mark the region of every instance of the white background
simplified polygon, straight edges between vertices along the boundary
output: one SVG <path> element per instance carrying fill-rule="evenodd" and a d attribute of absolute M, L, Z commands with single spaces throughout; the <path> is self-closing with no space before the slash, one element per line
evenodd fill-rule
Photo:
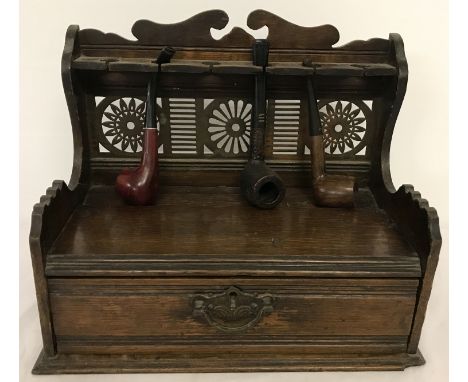
<path fill-rule="evenodd" d="M 20 381 L 129 381 L 129 376 L 50 376 L 34 377 L 29 373 L 41 348 L 40 331 L 28 244 L 31 208 L 55 179 L 69 180 L 72 166 L 72 139 L 71 128 L 60 77 L 60 62 L 66 29 L 69 24 L 78 24 L 82 28 L 94 28 L 132 38 L 130 30 L 134 21 L 144 18 L 163 23 L 168 23 L 181 21 L 201 11 L 218 8 L 225 10 L 231 18 L 225 31 L 214 33 L 217 38 L 228 32 L 233 26 L 245 27 L 246 16 L 254 9 L 263 8 L 299 25 L 311 26 L 329 23 L 335 25 L 341 33 L 340 44 L 356 39 L 367 39 L 373 37 L 387 38 L 390 32 L 397 32 L 403 36 L 409 67 L 409 80 L 407 94 L 395 129 L 391 153 L 391 166 L 394 184 L 411 183 L 438 210 L 443 240 L 441 255 L 420 343 L 420 348 L 427 361 L 426 366 L 410 368 L 403 372 L 329 373 L 288 373 L 287 378 L 292 381 L 448 381 L 448 110 L 448 4 L 444 1 L 423 0 L 380 2 L 370 0 L 352 1 L 236 1 L 223 5 L 218 1 L 198 1 L 194 2 L 142 0 L 137 2 L 100 0 L 101 1 L 22 0 L 20 17 L 20 93 L 20 236 Z M 281 373 L 257 374 L 209 374 L 139 375 L 131 376 L 132 381 L 166 380 L 171 381 L 212 381 L 283 380 L 286 375 Z M 255 37 L 265 37 L 264 32 L 251 32 Z"/>

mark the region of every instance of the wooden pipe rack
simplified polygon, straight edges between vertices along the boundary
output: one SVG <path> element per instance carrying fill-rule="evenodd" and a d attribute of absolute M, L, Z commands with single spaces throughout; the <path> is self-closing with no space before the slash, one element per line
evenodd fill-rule
<path fill-rule="evenodd" d="M 251 64 L 252 35 L 237 27 L 219 40 L 212 39 L 210 28 L 223 29 L 228 23 L 227 13 L 213 9 L 176 24 L 159 24 L 142 19 L 132 26 L 133 40 L 91 29 L 68 27 L 62 61 L 62 78 L 73 131 L 74 151 L 73 171 L 69 184 L 56 180 L 32 211 L 30 243 L 44 348 L 32 372 L 40 374 L 77 373 L 278 371 L 359 370 L 399 370 L 424 363 L 418 345 L 441 244 L 437 212 L 409 184 L 396 189 L 391 180 L 389 161 L 392 134 L 405 93 L 408 73 L 402 37 L 391 33 L 388 39 L 357 40 L 338 47 L 339 31 L 331 25 L 300 27 L 262 9 L 248 15 L 247 25 L 254 30 L 267 26 L 270 55 L 267 67 L 265 161 L 284 181 L 287 196 L 274 210 L 259 210 L 249 205 L 239 194 L 239 177 L 249 157 L 250 116 L 254 91 L 253 77 L 261 68 Z M 173 46 L 177 52 L 170 64 L 163 64 L 157 101 L 161 192 L 154 206 L 127 206 L 116 194 L 112 185 L 120 170 L 139 164 L 142 147 L 145 93 L 150 73 L 157 70 L 156 55 L 163 46 Z M 312 149 L 307 132 L 308 123 L 306 77 L 313 76 L 322 129 L 326 173 L 354 176 L 359 186 L 353 209 L 316 207 L 313 198 L 309 156 Z"/>

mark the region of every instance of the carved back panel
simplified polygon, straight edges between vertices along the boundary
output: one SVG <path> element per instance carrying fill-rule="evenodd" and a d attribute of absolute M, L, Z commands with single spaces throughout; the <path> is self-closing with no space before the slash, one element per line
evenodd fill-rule
<path fill-rule="evenodd" d="M 151 72 L 157 70 L 154 58 L 162 46 L 171 45 L 178 51 L 172 62 L 163 66 L 157 109 L 159 120 L 159 155 L 163 172 L 175 167 L 209 172 L 214 169 L 239 172 L 248 158 L 253 90 L 253 76 L 258 68 L 250 66 L 253 37 L 240 28 L 236 28 L 219 40 L 213 40 L 210 28 L 223 29 L 229 21 L 224 11 L 216 10 L 205 12 L 177 24 L 159 24 L 144 20 L 137 21 L 131 29 L 137 40 L 128 40 L 117 35 L 89 29 L 70 27 L 63 58 L 64 84 L 75 133 L 75 154 L 84 153 L 75 162 L 82 179 L 102 178 L 103 173 L 113 174 L 123 167 L 136 165 L 141 155 L 145 106 L 145 87 Z M 398 70 L 392 40 L 376 39 L 354 41 L 339 47 L 333 47 L 339 41 L 339 33 L 334 26 L 303 27 L 292 24 L 266 11 L 258 10 L 251 13 L 247 21 L 250 28 L 258 29 L 266 25 L 269 29 L 270 56 L 267 84 L 267 126 L 264 156 L 273 169 L 307 174 L 309 165 L 308 118 L 304 73 L 315 76 L 324 143 L 327 171 L 357 175 L 364 183 L 369 179 L 373 166 L 379 166 L 380 156 L 384 137 L 387 110 L 373 105 L 387 105 L 393 96 Z"/>
<path fill-rule="evenodd" d="M 187 159 L 192 158 L 207 158 L 244 159 L 248 158 L 252 103 L 248 98 L 157 98 L 157 106 L 159 120 L 158 129 L 160 135 L 159 158 Z M 93 156 L 97 158 L 138 158 L 142 150 L 145 107 L 145 97 L 110 96 L 108 97 L 95 97 L 95 119 L 90 131 L 93 143 Z M 323 99 L 318 102 L 324 136 L 324 144 L 326 156 L 329 161 L 340 160 L 357 161 L 369 158 L 369 141 L 374 129 L 372 109 L 372 100 L 348 99 Z M 308 119 L 306 101 L 299 99 L 269 99 L 267 113 L 266 160 L 305 160 L 310 152 L 306 141 Z"/>

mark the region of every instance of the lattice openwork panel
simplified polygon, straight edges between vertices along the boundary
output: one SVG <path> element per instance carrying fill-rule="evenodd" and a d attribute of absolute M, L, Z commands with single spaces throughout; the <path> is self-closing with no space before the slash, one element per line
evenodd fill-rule
<path fill-rule="evenodd" d="M 271 100 L 269 103 L 269 121 L 270 133 L 272 140 L 271 155 L 280 157 L 289 156 L 295 157 L 299 154 L 301 154 L 301 133 L 303 130 L 301 127 L 301 114 L 303 109 L 301 106 L 301 101 L 292 99 L 293 100 Z"/>
<path fill-rule="evenodd" d="M 157 98 L 157 104 L 159 139 L 159 153 L 162 158 L 197 158 L 212 157 L 240 159 L 248 159 L 250 140 L 252 109 L 252 101 L 248 99 L 228 98 L 205 99 L 201 98 Z M 369 157 L 371 137 L 374 129 L 374 125 L 371 100 L 344 99 L 321 99 L 318 103 L 323 132 L 325 153 L 328 161 L 339 160 L 361 160 Z M 137 157 L 141 155 L 143 144 L 143 131 L 145 120 L 145 99 L 141 97 L 95 97 L 96 101 L 94 135 L 94 154 L 99 157 Z M 268 104 L 265 154 L 267 159 L 306 159 L 311 150 L 307 145 L 308 121 L 306 100 L 296 99 L 269 99 Z"/>

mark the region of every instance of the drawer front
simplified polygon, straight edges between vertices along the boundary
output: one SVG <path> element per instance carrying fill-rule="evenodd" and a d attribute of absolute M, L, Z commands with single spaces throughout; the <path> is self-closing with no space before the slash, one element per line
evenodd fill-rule
<path fill-rule="evenodd" d="M 213 350 L 213 346 L 245 352 L 271 351 L 276 347 L 305 351 L 353 352 L 404 351 L 411 326 L 418 283 L 418 279 L 241 279 L 53 279 L 49 280 L 54 327 L 59 351 L 100 353 L 178 351 L 187 348 L 200 352 Z"/>

